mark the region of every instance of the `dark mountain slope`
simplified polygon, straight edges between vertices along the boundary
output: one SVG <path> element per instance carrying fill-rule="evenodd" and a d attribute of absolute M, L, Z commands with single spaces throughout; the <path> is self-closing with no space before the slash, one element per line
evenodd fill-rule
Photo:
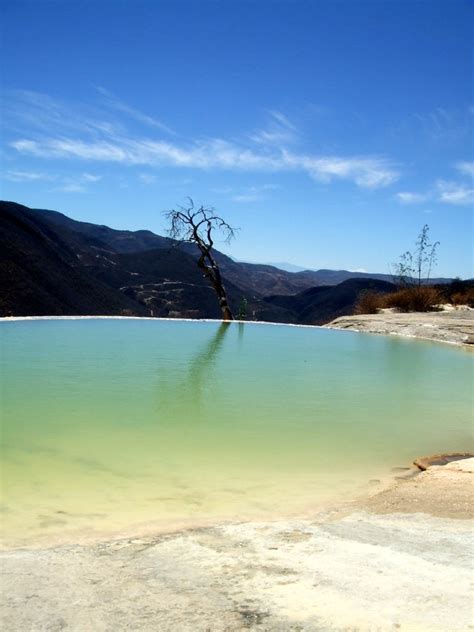
<path fill-rule="evenodd" d="M 346 270 L 336 270 L 321 269 L 317 270 L 309 270 L 294 273 L 294 275 L 300 282 L 314 280 L 315 278 L 318 282 L 312 285 L 337 285 L 349 279 L 373 279 L 393 283 L 397 281 L 392 274 L 373 273 L 365 272 L 354 272 Z M 430 284 L 437 283 L 443 284 L 451 282 L 451 278 L 435 278 L 422 281 Z"/>
<path fill-rule="evenodd" d="M 167 248 L 174 243 L 170 239 L 157 235 L 151 231 L 145 230 L 133 231 L 112 229 L 104 225 L 100 225 L 74 220 L 56 211 L 38 209 L 34 210 L 41 215 L 43 220 L 60 228 L 66 230 L 71 238 L 75 232 L 92 244 L 100 244 L 103 248 L 122 253 Z"/>
<path fill-rule="evenodd" d="M 196 265 L 196 248 L 189 244 L 180 244 L 146 231 L 119 231 L 106 227 L 73 220 L 57 212 L 32 210 L 12 202 L 0 202 L 0 313 L 22 315 L 63 314 L 125 314 L 201 318 L 220 318 L 215 295 Z M 331 284 L 351 272 L 326 270 L 291 273 L 269 266 L 236 262 L 215 250 L 232 308 L 236 315 L 243 295 L 247 300 L 247 314 L 250 319 L 317 324 L 324 323 L 340 315 L 351 313 L 361 290 L 391 291 L 394 286 L 384 281 L 368 278 L 349 279 L 338 285 Z M 321 278 L 331 278 L 330 285 L 320 286 Z"/>
<path fill-rule="evenodd" d="M 219 252 L 216 257 L 223 275 L 241 288 L 246 292 L 257 294 L 261 296 L 273 295 L 274 294 L 290 295 L 320 284 L 319 279 L 312 273 L 304 273 L 298 274 L 287 272 L 271 266 L 260 264 L 255 264 L 236 262 Z"/>
<path fill-rule="evenodd" d="M 352 313 L 359 296 L 365 290 L 369 290 L 382 293 L 396 291 L 396 285 L 384 281 L 369 279 L 349 279 L 335 286 L 327 286 L 315 287 L 293 296 L 272 296 L 265 299 L 269 303 L 291 311 L 295 316 L 295 322 L 302 324 L 323 324 L 341 315 L 346 315 Z"/>
<path fill-rule="evenodd" d="M 143 315 L 149 313 L 145 307 L 90 277 L 82 267 L 75 254 L 54 230 L 41 222 L 30 210 L 15 204 L 2 204 L 0 211 L 0 315 L 8 315 L 115 314 L 128 313 Z"/>
<path fill-rule="evenodd" d="M 0 203 L 0 284 L 0 315 L 79 315 L 83 314 L 134 315 L 151 315 L 165 317 L 220 318 L 220 312 L 214 292 L 197 267 L 195 257 L 179 248 L 169 248 L 170 241 L 151 234 L 145 236 L 148 247 L 155 236 L 156 243 L 167 246 L 152 250 L 121 252 L 131 247 L 127 236 L 126 243 L 109 228 L 79 223 L 52 212 L 38 212 L 14 203 Z M 283 308 L 269 304 L 248 293 L 248 314 L 260 320 L 290 322 L 292 315 Z M 237 312 L 244 291 L 226 279 L 225 283 L 233 310 Z M 61 221 L 49 221 L 52 216 Z M 113 251 L 116 246 L 120 252 Z"/>
<path fill-rule="evenodd" d="M 198 268 L 194 257 L 178 248 L 167 248 L 142 252 L 114 254 L 116 253 L 96 254 L 95 260 L 85 265 L 90 274 L 134 299 L 147 305 L 154 315 L 162 317 L 175 316 L 191 318 L 221 318 L 221 313 L 213 290 Z M 291 322 L 293 315 L 277 305 L 270 305 L 258 297 L 248 293 L 247 313 L 258 319 L 282 322 Z M 244 292 L 225 278 L 225 284 L 230 304 L 234 314 L 238 313 L 240 302 Z"/>
<path fill-rule="evenodd" d="M 61 234 L 66 242 L 75 250 L 80 250 L 82 255 L 87 255 L 83 250 L 85 244 L 88 248 L 96 248 L 100 250 L 121 253 L 143 252 L 147 250 L 168 249 L 176 243 L 172 240 L 145 230 L 135 231 L 125 231 L 112 229 L 108 227 L 74 220 L 56 211 L 39 209 L 35 211 L 51 226 Z M 248 298 L 273 294 L 292 294 L 315 285 L 319 283 L 314 273 L 310 272 L 299 275 L 283 271 L 271 266 L 256 264 L 238 263 L 216 250 L 214 253 L 224 277 L 238 287 Z M 199 251 L 193 244 L 181 244 L 180 251 L 189 255 L 196 257 Z"/>
<path fill-rule="evenodd" d="M 345 270 L 330 270 L 326 269 L 289 272 L 270 265 L 237 262 L 216 250 L 215 255 L 224 277 L 250 296 L 291 295 L 312 287 L 324 285 L 335 285 L 352 278 L 368 278 L 393 282 L 393 277 L 389 274 L 353 272 Z M 147 230 L 130 231 L 113 229 L 105 226 L 74 220 L 56 211 L 44 210 L 36 210 L 46 222 L 56 228 L 71 247 L 77 247 L 77 237 L 80 236 L 80 243 L 86 242 L 88 246 L 120 253 L 142 252 L 146 250 L 167 249 L 174 243 L 171 239 L 157 235 Z M 196 256 L 197 248 L 191 244 L 184 244 L 180 247 L 183 252 Z M 450 279 L 437 278 L 430 281 L 433 283 L 448 283 Z"/>

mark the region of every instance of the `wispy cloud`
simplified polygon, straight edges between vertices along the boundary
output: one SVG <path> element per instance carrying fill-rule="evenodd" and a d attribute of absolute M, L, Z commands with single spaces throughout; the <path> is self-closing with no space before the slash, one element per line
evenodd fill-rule
<path fill-rule="evenodd" d="M 100 181 L 103 177 L 97 174 L 83 173 L 72 176 L 65 176 L 60 178 L 58 185 L 54 187 L 53 191 L 72 193 L 82 193 L 88 191 L 88 185 Z"/>
<path fill-rule="evenodd" d="M 276 110 L 270 110 L 269 113 L 275 121 L 284 127 L 291 130 L 296 131 L 297 129 L 295 125 L 288 119 L 288 117 L 281 112 Z"/>
<path fill-rule="evenodd" d="M 399 201 L 404 204 L 411 204 L 422 203 L 430 198 L 430 194 L 428 193 L 401 192 L 396 194 Z"/>
<path fill-rule="evenodd" d="M 286 150 L 270 155 L 260 153 L 218 138 L 195 143 L 185 148 L 162 141 L 143 139 L 139 140 L 124 138 L 113 141 L 85 141 L 68 138 L 56 139 L 49 138 L 40 140 L 20 139 L 9 145 L 23 154 L 44 158 L 80 159 L 87 161 L 112 162 L 135 165 L 189 167 L 208 170 L 215 168 L 219 169 L 276 172 L 281 171 L 304 171 L 316 180 L 329 183 L 335 179 L 349 180 L 363 188 L 377 188 L 386 186 L 396 181 L 400 176 L 390 162 L 383 158 L 375 157 L 341 157 L 337 156 L 321 157 L 293 153 Z"/>
<path fill-rule="evenodd" d="M 389 126 L 387 132 L 399 143 L 405 143 L 418 145 L 422 144 L 439 148 L 451 148 L 467 142 L 472 135 L 473 124 L 472 117 L 473 110 L 472 106 L 455 108 L 437 107 L 430 110 L 415 112 L 394 124 Z"/>
<path fill-rule="evenodd" d="M 313 178 L 322 182 L 329 182 L 335 179 L 344 179 L 352 181 L 360 187 L 371 189 L 388 186 L 399 179 L 399 174 L 390 161 L 380 157 L 343 157 L 333 156 L 323 157 L 296 155 L 284 152 L 288 164 L 306 171 Z"/>
<path fill-rule="evenodd" d="M 249 203 L 259 201 L 264 198 L 261 194 L 255 193 L 250 193 L 244 194 L 246 193 L 242 194 L 239 194 L 232 197 L 232 201 L 239 203 Z"/>
<path fill-rule="evenodd" d="M 118 120 L 114 120 L 103 109 L 91 106 L 58 101 L 44 94 L 25 90 L 11 90 L 4 93 L 2 104 L 2 114 L 4 118 L 5 127 L 15 133 L 22 133 L 26 129 L 31 134 L 37 134 L 86 135 L 104 134 L 109 135 L 124 133 L 124 128 Z"/>
<path fill-rule="evenodd" d="M 9 170 L 5 172 L 4 177 L 7 180 L 14 182 L 28 182 L 46 180 L 51 180 L 55 178 L 53 176 L 40 172 L 22 171 Z"/>
<path fill-rule="evenodd" d="M 142 173 L 138 175 L 139 180 L 145 184 L 151 184 L 155 183 L 157 179 L 155 175 L 146 173 Z"/>
<path fill-rule="evenodd" d="M 83 173 L 80 177 L 84 182 L 97 182 L 101 180 L 102 176 L 100 175 L 87 173 Z"/>
<path fill-rule="evenodd" d="M 72 175 L 63 175 L 31 171 L 9 170 L 4 173 L 4 179 L 13 182 L 37 182 L 41 181 L 54 183 L 53 191 L 72 192 L 83 192 L 87 190 L 87 184 L 95 183 L 102 179 L 100 175 L 88 173 L 83 173 Z"/>
<path fill-rule="evenodd" d="M 65 183 L 53 188 L 52 191 L 70 193 L 83 193 L 87 190 L 84 184 L 77 182 L 68 182 L 70 183 Z"/>
<path fill-rule="evenodd" d="M 420 204 L 429 201 L 458 205 L 468 205 L 474 203 L 474 189 L 471 183 L 442 179 L 438 179 L 430 189 L 424 192 L 399 192 L 395 195 L 402 204 Z M 464 176 L 468 176 L 472 178 L 474 175 L 474 162 L 463 161 L 454 164 L 454 168 Z"/>
<path fill-rule="evenodd" d="M 255 153 L 249 150 L 220 139 L 214 139 L 193 143 L 186 146 L 179 146 L 160 140 L 127 138 L 123 137 L 112 140 L 84 140 L 69 138 L 44 138 L 40 140 L 20 139 L 11 143 L 11 147 L 22 153 L 44 158 L 77 158 L 82 160 L 115 162 L 133 165 L 143 165 L 189 167 L 208 169 L 215 167 L 234 169 L 277 169 L 281 167 L 281 159 Z"/>
<path fill-rule="evenodd" d="M 220 187 L 213 187 L 209 190 L 213 193 L 220 195 L 227 195 L 232 193 L 233 192 L 233 188 L 229 186 L 224 186 Z"/>
<path fill-rule="evenodd" d="M 298 137 L 296 126 L 282 113 L 276 110 L 271 110 L 268 112 L 269 120 L 265 128 L 257 130 L 250 136 L 250 140 L 258 145 L 269 146 L 281 146 L 294 143 Z"/>
<path fill-rule="evenodd" d="M 264 185 L 246 187 L 244 190 L 236 194 L 231 197 L 232 201 L 239 203 L 247 203 L 260 201 L 266 198 L 270 192 L 280 189 L 280 186 L 275 184 L 262 184 Z"/>
<path fill-rule="evenodd" d="M 471 123 L 468 116 L 469 112 L 465 110 L 456 110 L 439 107 L 429 112 L 415 114 L 414 117 L 422 132 L 429 140 L 437 144 L 451 144 L 469 135 L 472 130 Z"/>
<path fill-rule="evenodd" d="M 111 108 L 128 115 L 140 123 L 153 127 L 171 135 L 176 135 L 176 133 L 169 127 L 160 121 L 130 106 L 118 98 L 113 93 L 100 86 L 96 89 L 102 95 L 104 104 Z"/>
<path fill-rule="evenodd" d="M 474 204 L 474 187 L 445 180 L 440 180 L 436 182 L 436 187 L 438 194 L 438 198 L 440 202 L 458 205 L 469 205 Z"/>
<path fill-rule="evenodd" d="M 289 145 L 290 136 L 295 134 L 295 127 L 282 112 L 274 110 L 269 112 L 271 125 L 265 133 L 273 136 L 254 138 L 251 145 L 247 142 L 230 141 L 220 138 L 207 138 L 199 140 L 171 141 L 160 138 L 138 136 L 127 131 L 124 122 L 107 124 L 107 116 L 83 119 L 76 111 L 68 119 L 63 108 L 47 97 L 39 96 L 40 112 L 47 112 L 39 129 L 28 124 L 34 116 L 35 102 L 31 92 L 20 110 L 19 122 L 23 123 L 23 133 L 10 141 L 9 146 L 20 154 L 42 158 L 76 160 L 84 162 L 106 162 L 154 167 L 182 167 L 206 170 L 214 169 L 239 171 L 270 172 L 301 171 L 320 182 L 329 183 L 335 180 L 347 180 L 363 188 L 373 189 L 390 185 L 399 178 L 399 173 L 393 164 L 384 157 L 366 156 L 315 155 L 291 150 L 284 143 L 284 137 Z M 120 102 L 120 108 L 114 100 L 114 108 L 136 120 L 138 115 L 157 130 L 164 131 L 162 125 Z M 101 88 L 102 95 L 113 102 L 111 94 Z M 279 133 L 279 143 L 274 142 Z"/>
<path fill-rule="evenodd" d="M 455 165 L 458 170 L 459 171 L 463 174 L 472 177 L 474 177 L 474 162 L 462 161 L 464 162 L 460 162 Z"/>

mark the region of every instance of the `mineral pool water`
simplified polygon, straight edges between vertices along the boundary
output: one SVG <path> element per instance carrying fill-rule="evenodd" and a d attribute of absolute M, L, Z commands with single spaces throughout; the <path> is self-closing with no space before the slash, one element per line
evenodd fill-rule
<path fill-rule="evenodd" d="M 2 501 L 1 513 L 4 547 L 35 546 L 94 541 L 232 520 L 267 519 L 305 514 L 332 503 L 357 497 L 398 467 L 408 467 L 417 455 L 472 449 L 473 354 L 466 350 L 430 342 L 314 328 L 253 324 L 124 319 L 1 321 L 0 327 Z"/>

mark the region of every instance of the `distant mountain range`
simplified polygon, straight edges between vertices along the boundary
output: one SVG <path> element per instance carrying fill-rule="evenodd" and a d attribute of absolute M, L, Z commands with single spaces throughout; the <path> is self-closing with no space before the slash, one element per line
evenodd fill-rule
<path fill-rule="evenodd" d="M 191 244 L 182 245 L 146 230 L 126 231 L 74 220 L 56 211 L 33 209 L 11 202 L 0 202 L 0 315 L 124 315 L 202 318 L 219 318 L 220 314 L 215 295 L 196 265 L 196 250 Z M 319 324 L 343 314 L 351 313 L 360 291 L 370 288 L 382 292 L 395 290 L 389 275 L 327 270 L 290 272 L 268 265 L 240 263 L 215 250 L 233 311 L 237 314 L 242 295 L 248 300 L 247 312 L 249 318 L 268 321 Z M 450 279 L 435 279 L 440 283 Z"/>
<path fill-rule="evenodd" d="M 314 271 L 317 272 L 323 272 L 326 270 L 322 269 L 309 268 L 294 264 L 286 262 L 265 262 L 266 266 L 267 265 L 273 266 L 285 271 L 292 272 Z M 352 273 L 357 274 L 361 272 L 364 274 L 370 274 L 363 270 L 354 270 L 346 271 L 342 270 L 338 272 L 348 272 Z"/>
<path fill-rule="evenodd" d="M 292 272 L 300 272 L 308 270 L 308 268 L 293 264 L 285 262 L 266 262 L 266 265 L 270 265 L 278 268 L 285 271 Z"/>

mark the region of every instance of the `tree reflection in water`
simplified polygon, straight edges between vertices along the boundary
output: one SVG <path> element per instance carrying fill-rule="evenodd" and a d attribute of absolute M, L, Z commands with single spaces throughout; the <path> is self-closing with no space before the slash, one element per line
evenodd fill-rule
<path fill-rule="evenodd" d="M 166 424 L 185 418 L 199 418 L 206 406 L 206 402 L 215 396 L 216 381 L 215 376 L 215 371 L 220 352 L 229 328 L 234 325 L 229 322 L 222 322 L 202 349 L 189 361 L 187 370 L 182 367 L 168 367 L 167 373 L 161 373 L 157 385 L 157 413 L 161 423 Z M 242 339 L 244 325 L 239 322 L 238 329 L 239 344 Z"/>

